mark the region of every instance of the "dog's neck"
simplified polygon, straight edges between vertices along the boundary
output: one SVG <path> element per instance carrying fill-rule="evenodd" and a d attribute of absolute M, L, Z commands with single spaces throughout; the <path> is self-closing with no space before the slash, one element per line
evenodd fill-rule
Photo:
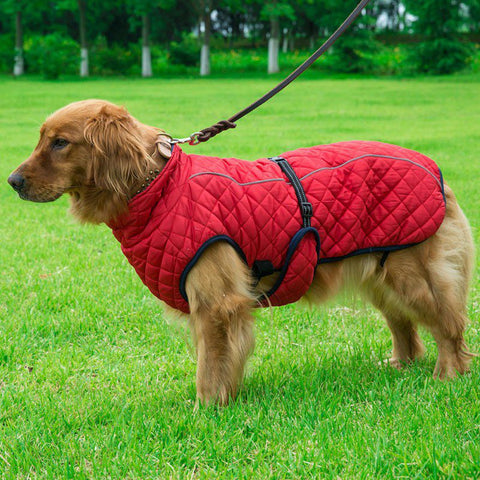
<path fill-rule="evenodd" d="M 155 129 L 146 132 L 145 147 L 149 154 L 148 165 L 143 176 L 136 185 L 132 186 L 129 197 L 132 198 L 146 189 L 160 173 L 162 171 L 171 155 L 172 147 L 169 141 L 170 137 L 162 132 L 161 134 Z"/>
<path fill-rule="evenodd" d="M 142 125 L 142 141 L 148 156 L 146 163 L 145 171 L 141 178 L 130 186 L 127 195 L 122 194 L 115 192 L 86 187 L 80 191 L 71 193 L 71 205 L 70 210 L 71 214 L 83 223 L 92 223 L 97 224 L 104 223 L 108 224 L 128 211 L 128 203 L 134 196 L 144 190 L 162 170 L 165 166 L 168 160 L 171 150 L 166 149 L 164 142 L 168 142 L 169 136 L 165 135 L 156 128 Z"/>

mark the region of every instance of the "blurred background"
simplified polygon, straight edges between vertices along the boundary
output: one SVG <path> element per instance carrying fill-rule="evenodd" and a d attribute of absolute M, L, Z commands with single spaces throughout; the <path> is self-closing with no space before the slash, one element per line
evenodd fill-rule
<path fill-rule="evenodd" d="M 250 72 L 275 73 L 281 69 L 290 69 L 299 64 L 332 33 L 355 6 L 357 1 L 310 0 L 5 0 L 0 0 L 0 73 L 40 75 L 48 79 L 64 76 L 142 76 L 244 74 Z M 365 73 L 379 75 L 413 75 L 417 73 L 445 74 L 463 70 L 478 71 L 480 67 L 479 53 L 480 33 L 480 0 L 372 0 L 360 18 L 314 68 L 333 73 Z"/>

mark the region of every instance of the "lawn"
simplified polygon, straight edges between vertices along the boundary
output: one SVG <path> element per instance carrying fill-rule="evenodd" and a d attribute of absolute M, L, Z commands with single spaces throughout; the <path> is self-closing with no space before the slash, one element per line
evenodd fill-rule
<path fill-rule="evenodd" d="M 291 306 L 256 312 L 257 347 L 248 364 L 244 386 L 237 400 L 226 408 L 195 409 L 195 358 L 185 327 L 165 320 L 160 306 L 136 276 L 107 227 L 79 226 L 67 213 L 67 198 L 47 205 L 22 202 L 5 182 L 9 173 L 36 145 L 39 126 L 49 113 L 69 102 L 86 98 L 104 98 L 124 105 L 143 122 L 161 127 L 175 136 L 184 136 L 237 112 L 275 84 L 273 79 L 247 78 L 63 81 L 15 80 L 0 76 L 0 219 L 2 232 L 0 302 L 0 478 L 225 479 L 480 478 L 480 359 L 473 360 L 471 375 L 441 384 L 431 378 L 437 351 L 429 333 L 421 332 L 428 350 L 423 360 L 400 372 L 378 365 L 391 351 L 389 332 L 380 315 L 357 299 L 346 299 L 311 311 Z M 381 140 L 419 150 L 437 160 L 470 220 L 477 245 L 480 240 L 480 204 L 478 190 L 480 175 L 480 75 L 414 79 L 326 78 L 302 78 L 262 108 L 239 122 L 238 128 L 186 151 L 250 159 L 275 155 L 297 147 L 350 139 Z M 465 337 L 471 349 L 480 353 L 480 288 L 477 265 L 469 306 L 470 324 Z"/>

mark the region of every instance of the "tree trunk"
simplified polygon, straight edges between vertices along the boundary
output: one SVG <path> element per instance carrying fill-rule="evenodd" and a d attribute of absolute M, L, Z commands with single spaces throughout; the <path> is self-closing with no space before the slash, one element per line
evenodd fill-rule
<path fill-rule="evenodd" d="M 397 32 L 405 29 L 405 17 L 406 13 L 405 8 L 401 3 L 400 1 L 395 1 L 393 6 L 394 10 L 394 16 L 395 18 L 394 22 L 393 27 Z"/>
<path fill-rule="evenodd" d="M 16 34 L 15 49 L 14 64 L 14 68 L 13 72 L 15 76 L 19 76 L 24 74 L 24 69 L 23 46 L 23 40 L 22 17 L 22 12 L 18 11 L 16 14 Z"/>
<path fill-rule="evenodd" d="M 251 26 L 251 48 L 255 48 L 256 46 L 256 35 L 257 31 L 256 28 L 256 24 L 254 21 Z"/>
<path fill-rule="evenodd" d="M 211 25 L 211 4 L 210 0 L 205 0 L 205 7 L 203 13 L 203 19 L 204 29 L 203 42 L 201 50 L 200 67 L 200 76 L 206 76 L 210 75 L 210 47 Z"/>
<path fill-rule="evenodd" d="M 289 34 L 288 30 L 285 29 L 283 32 L 282 51 L 283 53 L 287 53 L 289 48 Z"/>
<path fill-rule="evenodd" d="M 152 75 L 151 55 L 149 38 L 150 36 L 150 18 L 148 14 L 144 14 L 142 17 L 142 77 L 151 77 Z"/>
<path fill-rule="evenodd" d="M 278 60 L 279 52 L 279 18 L 276 16 L 271 16 L 271 29 L 270 36 L 268 44 L 268 73 L 270 74 L 279 72 L 279 64 Z"/>
<path fill-rule="evenodd" d="M 78 0 L 79 13 L 80 25 L 80 41 L 81 53 L 80 76 L 83 77 L 89 77 L 89 69 L 88 50 L 86 36 L 86 0 Z"/>

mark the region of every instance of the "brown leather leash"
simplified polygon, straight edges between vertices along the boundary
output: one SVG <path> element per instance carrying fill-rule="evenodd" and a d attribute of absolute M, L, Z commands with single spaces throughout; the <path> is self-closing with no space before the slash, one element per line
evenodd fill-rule
<path fill-rule="evenodd" d="M 321 47 L 317 50 L 293 72 L 275 87 L 250 105 L 234 115 L 227 120 L 221 120 L 213 125 L 204 129 L 191 134 L 189 137 L 181 139 L 172 139 L 171 143 L 187 143 L 194 145 L 207 141 L 223 131 L 236 127 L 236 122 L 240 119 L 260 106 L 282 90 L 302 74 L 306 70 L 322 55 L 323 55 L 354 21 L 369 2 L 371 0 L 361 0 L 361 1 L 334 33 L 323 43 Z"/>

